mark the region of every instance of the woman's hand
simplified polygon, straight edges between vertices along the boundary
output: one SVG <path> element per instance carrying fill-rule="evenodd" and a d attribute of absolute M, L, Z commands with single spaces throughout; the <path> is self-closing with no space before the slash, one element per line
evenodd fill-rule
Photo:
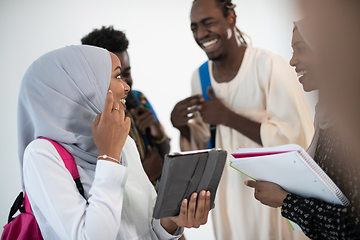
<path fill-rule="evenodd" d="M 244 182 L 246 186 L 253 188 L 255 189 L 254 194 L 255 198 L 263 204 L 272 207 L 276 208 L 282 206 L 284 200 L 289 193 L 284 190 L 278 185 L 274 183 L 268 182 L 258 182 L 250 180 L 248 180 Z"/>
<path fill-rule="evenodd" d="M 98 114 L 92 126 L 92 131 L 95 143 L 98 149 L 98 155 L 102 155 L 105 154 L 111 157 L 118 159 L 120 158 L 121 151 L 125 143 L 128 134 L 130 130 L 130 126 L 131 122 L 129 118 L 125 116 L 124 111 L 120 108 L 119 103 L 113 101 L 113 94 L 111 90 L 109 90 L 106 97 L 104 108 L 102 113 Z"/>
<path fill-rule="evenodd" d="M 190 198 L 190 200 L 184 199 L 181 206 L 179 215 L 174 217 L 162 218 L 161 220 L 161 224 L 165 230 L 171 234 L 173 234 L 178 227 L 194 228 L 198 228 L 202 225 L 207 223 L 208 216 L 210 209 L 210 195 L 211 195 L 209 191 L 202 190 L 198 198 L 197 193 L 193 193 Z"/>

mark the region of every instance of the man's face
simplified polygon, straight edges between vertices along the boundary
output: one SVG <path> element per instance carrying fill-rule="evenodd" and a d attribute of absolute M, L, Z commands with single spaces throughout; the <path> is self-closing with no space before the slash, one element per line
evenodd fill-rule
<path fill-rule="evenodd" d="M 127 83 L 131 88 L 132 86 L 133 82 L 131 74 L 131 68 L 130 63 L 129 56 L 126 50 L 122 52 L 115 52 L 115 54 L 120 60 L 122 67 L 122 77 Z"/>
<path fill-rule="evenodd" d="M 225 56 L 229 50 L 229 46 L 230 41 L 233 37 L 233 28 L 235 25 L 235 23 L 231 24 L 229 18 L 225 18 L 222 11 L 219 7 L 214 0 L 198 0 L 194 2 L 192 7 L 190 16 L 191 22 L 191 29 L 193 33 L 194 38 L 197 43 L 205 52 L 210 60 L 218 60 Z"/>

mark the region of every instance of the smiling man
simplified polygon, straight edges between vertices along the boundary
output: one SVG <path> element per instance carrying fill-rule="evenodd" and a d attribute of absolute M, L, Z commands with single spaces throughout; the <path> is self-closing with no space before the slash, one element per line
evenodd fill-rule
<path fill-rule="evenodd" d="M 292 143 L 298 144 L 306 149 L 309 145 L 313 134 L 313 126 L 312 119 L 306 99 L 293 70 L 284 58 L 268 51 L 252 47 L 247 44 L 241 32 L 236 27 L 236 15 L 231 0 L 194 0 L 191 12 L 191 28 L 195 41 L 206 54 L 209 60 L 194 72 L 192 80 L 192 96 L 177 103 L 172 112 L 171 116 L 172 124 L 181 132 L 181 144 L 182 150 L 192 150 L 212 147 L 221 148 L 228 151 L 229 155 L 238 148 L 268 147 Z M 258 240 L 281 239 L 307 239 L 302 232 L 293 232 L 287 220 L 281 217 L 280 210 L 263 206 L 253 198 L 253 192 L 242 183 L 248 179 L 240 173 L 229 167 L 225 167 L 219 186 L 216 199 L 216 207 L 212 211 L 215 234 L 217 239 L 254 239 Z"/>

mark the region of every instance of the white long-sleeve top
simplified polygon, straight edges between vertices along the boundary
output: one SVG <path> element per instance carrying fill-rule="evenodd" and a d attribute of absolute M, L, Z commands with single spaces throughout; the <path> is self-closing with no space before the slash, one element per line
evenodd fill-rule
<path fill-rule="evenodd" d="M 174 235 L 167 233 L 158 220 L 151 218 L 156 198 L 156 193 L 143 169 L 134 141 L 129 136 L 122 151 L 122 156 L 126 161 L 127 167 L 111 162 L 102 160 L 98 161 L 95 170 L 77 166 L 88 203 L 80 194 L 71 175 L 54 146 L 48 140 L 38 139 L 30 143 L 25 150 L 23 170 L 25 188 L 35 217 L 38 223 L 44 239 L 140 239 L 178 239 L 183 232 L 183 228 L 178 228 Z"/>
<path fill-rule="evenodd" d="M 313 123 L 311 115 L 306 99 L 294 72 L 288 63 L 280 56 L 271 52 L 249 46 L 245 53 L 242 64 L 236 76 L 229 82 L 219 83 L 214 79 L 212 70 L 213 62 L 209 61 L 209 67 L 211 84 L 216 97 L 220 99 L 224 105 L 236 113 L 261 124 L 260 135 L 264 147 L 269 147 L 292 143 L 298 144 L 305 149 L 309 146 L 313 133 Z M 218 240 L 254 239 L 259 240 L 299 240 L 307 239 L 302 232 L 293 232 L 288 222 L 281 215 L 280 210 L 263 205 L 254 198 L 254 189 L 245 186 L 243 182 L 249 178 L 229 167 L 229 161 L 232 157 L 230 153 L 234 152 L 238 148 L 255 148 L 261 146 L 236 130 L 224 125 L 218 125 L 216 131 L 216 147 L 221 148 L 228 151 L 228 157 L 217 192 L 215 202 L 216 206 L 212 211 L 215 234 Z M 209 125 L 204 123 L 200 117 L 189 122 L 191 134 L 191 142 L 182 137 L 181 144 L 182 150 L 191 150 L 207 148 L 210 136 Z M 202 94 L 199 72 L 195 70 L 192 80 L 192 94 Z"/>

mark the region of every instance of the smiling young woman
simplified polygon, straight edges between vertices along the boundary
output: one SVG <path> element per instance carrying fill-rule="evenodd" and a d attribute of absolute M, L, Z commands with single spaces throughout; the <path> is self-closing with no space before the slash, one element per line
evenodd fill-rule
<path fill-rule="evenodd" d="M 124 111 L 126 110 L 126 100 L 127 94 L 130 90 L 130 86 L 123 80 L 122 75 L 121 69 L 121 64 L 119 59 L 115 54 L 110 52 L 110 54 L 112 62 L 112 68 L 113 70 L 109 88 L 113 93 L 114 98 L 114 102 L 120 104 L 120 108 Z"/>
<path fill-rule="evenodd" d="M 81 39 L 82 44 L 100 47 L 114 53 L 119 59 L 121 63 L 121 78 L 130 86 L 131 90 L 128 94 L 128 101 L 126 115 L 132 120 L 131 128 L 129 134 L 134 140 L 138 149 L 143 166 L 150 180 L 154 186 L 161 177 L 164 156 L 170 152 L 170 138 L 168 138 L 163 127 L 158 118 L 154 107 L 143 93 L 132 88 L 133 82 L 129 53 L 127 51 L 129 45 L 129 41 L 124 32 L 115 29 L 111 26 L 107 27 L 104 26 L 100 29 L 95 29 Z"/>
<path fill-rule="evenodd" d="M 282 215 L 298 224 L 306 235 L 312 239 L 358 239 L 360 235 L 360 229 L 359 225 L 360 211 L 355 207 L 360 205 L 358 194 L 358 168 L 356 168 L 356 164 L 350 163 L 354 156 L 352 156 L 353 149 L 342 133 L 337 132 L 335 122 L 327 110 L 322 97 L 323 88 L 319 88 L 319 101 L 316 107 L 315 122 L 315 133 L 310 146 L 307 151 L 315 161 L 334 182 L 350 201 L 351 206 L 342 206 L 328 203 L 315 198 L 306 198 L 287 192 L 275 183 L 265 182 L 246 181 L 244 184 L 254 189 L 255 198 L 265 205 L 276 208 L 281 207 Z M 305 91 L 318 90 L 318 82 L 314 75 L 314 70 L 318 71 L 316 61 L 318 57 L 311 48 L 312 44 L 307 40 L 306 30 L 302 20 L 295 23 L 293 34 L 292 46 L 294 50 L 292 58 L 290 62 L 298 73 L 301 82 Z"/>
<path fill-rule="evenodd" d="M 294 67 L 300 82 L 303 86 L 304 91 L 309 92 L 313 91 L 318 89 L 317 83 L 314 74 L 313 70 L 315 63 L 315 54 L 313 51 L 303 38 L 301 34 L 298 26 L 295 26 L 293 30 L 292 44 L 293 52 L 292 57 L 290 61 L 290 65 Z"/>
<path fill-rule="evenodd" d="M 43 55 L 30 66 L 23 79 L 19 95 L 18 115 L 19 151 L 23 187 L 27 194 L 34 214 L 44 239 L 139 239 L 177 239 L 181 237 L 184 227 L 198 227 L 206 222 L 210 207 L 210 192 L 201 191 L 199 195 L 195 193 L 188 199 L 184 199 L 179 216 L 159 219 L 153 219 L 152 214 L 155 201 L 157 195 L 144 170 L 134 141 L 128 135 L 130 128 L 130 120 L 125 114 L 126 107 L 123 103 L 130 88 L 121 77 L 121 63 L 115 55 L 102 48 L 81 45 L 64 47 Z M 38 137 L 44 137 L 58 142 L 74 157 L 84 191 L 84 195 L 80 194 L 72 178 L 55 148 L 50 142 Z"/>

